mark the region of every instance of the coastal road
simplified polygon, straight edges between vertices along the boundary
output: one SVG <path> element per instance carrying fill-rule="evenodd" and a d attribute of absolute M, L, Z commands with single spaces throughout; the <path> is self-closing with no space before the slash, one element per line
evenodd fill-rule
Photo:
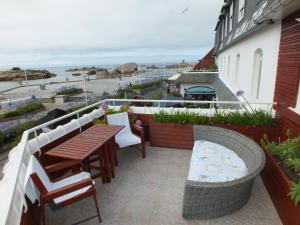
<path fill-rule="evenodd" d="M 34 95 L 38 98 L 49 98 L 54 95 L 56 90 L 62 87 L 67 86 L 75 86 L 79 88 L 83 88 L 83 84 L 82 80 L 77 82 L 62 83 L 48 84 L 46 86 L 46 90 L 40 90 L 39 85 L 23 87 L 21 87 L 11 90 L 2 93 L 1 95 L 6 99 L 15 99 Z M 104 91 L 111 93 L 117 89 L 119 82 L 122 86 L 127 83 L 132 82 L 132 83 L 140 79 L 138 76 L 134 76 L 130 77 L 124 77 L 121 81 L 117 78 L 102 79 L 86 81 L 86 85 L 87 91 L 91 91 L 94 95 L 98 96 L 102 95 Z"/>

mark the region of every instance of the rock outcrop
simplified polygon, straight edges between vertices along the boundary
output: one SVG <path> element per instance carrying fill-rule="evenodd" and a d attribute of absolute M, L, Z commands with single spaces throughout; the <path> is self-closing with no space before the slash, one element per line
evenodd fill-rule
<path fill-rule="evenodd" d="M 119 73 L 129 74 L 133 73 L 138 70 L 138 65 L 135 63 L 126 63 L 122 65 L 120 65 L 117 69 L 117 71 L 121 72 Z"/>
<path fill-rule="evenodd" d="M 174 69 L 179 68 L 192 67 L 193 65 L 188 63 L 184 60 L 181 60 L 183 61 L 177 64 L 170 65 L 166 65 L 166 69 Z"/>
<path fill-rule="evenodd" d="M 26 80 L 26 76 L 27 74 L 27 78 L 28 80 L 43 79 L 41 78 L 45 79 L 49 78 L 54 77 L 57 75 L 49 72 L 50 71 L 44 70 L 26 70 L 26 75 L 25 75 L 25 71 L 20 69 L 21 70 L 15 70 L 1 71 L 0 74 L 0 81 L 17 81 Z"/>

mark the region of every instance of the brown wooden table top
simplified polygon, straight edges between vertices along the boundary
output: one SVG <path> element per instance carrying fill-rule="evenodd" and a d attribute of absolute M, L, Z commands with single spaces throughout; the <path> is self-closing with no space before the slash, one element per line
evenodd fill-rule
<path fill-rule="evenodd" d="M 79 134 L 73 137 L 45 153 L 46 155 L 68 159 L 77 160 L 83 160 L 97 150 L 102 146 L 110 139 L 115 136 L 118 132 L 124 128 L 124 126 L 121 126 L 96 124 Z"/>

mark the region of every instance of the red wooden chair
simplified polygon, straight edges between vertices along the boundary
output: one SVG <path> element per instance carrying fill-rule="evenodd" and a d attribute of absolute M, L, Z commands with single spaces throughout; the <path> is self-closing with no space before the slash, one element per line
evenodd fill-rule
<path fill-rule="evenodd" d="M 71 176 L 52 182 L 49 178 L 46 172 L 39 162 L 33 155 L 31 157 L 25 179 L 26 183 L 26 194 L 29 199 L 33 204 L 37 199 L 40 203 L 41 219 L 41 224 L 45 225 L 45 204 L 49 204 L 51 208 L 58 209 L 65 206 L 73 203 L 89 196 L 93 197 L 96 208 L 98 218 L 101 223 L 101 218 L 98 203 L 96 197 L 96 190 L 94 184 L 94 182 L 91 178 L 89 173 L 85 172 L 81 172 Z M 51 166 L 50 170 L 52 172 L 76 165 L 78 165 L 79 161 L 71 161 L 73 162 L 60 163 L 55 166 Z M 35 189 L 38 188 L 38 191 Z"/>

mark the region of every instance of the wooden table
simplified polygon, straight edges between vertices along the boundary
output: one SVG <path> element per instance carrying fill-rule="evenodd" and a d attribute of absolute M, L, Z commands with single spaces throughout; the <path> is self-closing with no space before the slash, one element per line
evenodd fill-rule
<path fill-rule="evenodd" d="M 97 124 L 91 127 L 79 134 L 73 137 L 68 140 L 45 153 L 45 154 L 49 156 L 62 158 L 72 160 L 78 160 L 82 161 L 84 168 L 90 168 L 89 161 L 89 157 L 94 154 L 98 153 L 100 162 L 101 177 L 103 183 L 110 182 L 112 176 L 114 178 L 114 165 L 117 164 L 115 136 L 125 126 L 117 126 Z"/>

